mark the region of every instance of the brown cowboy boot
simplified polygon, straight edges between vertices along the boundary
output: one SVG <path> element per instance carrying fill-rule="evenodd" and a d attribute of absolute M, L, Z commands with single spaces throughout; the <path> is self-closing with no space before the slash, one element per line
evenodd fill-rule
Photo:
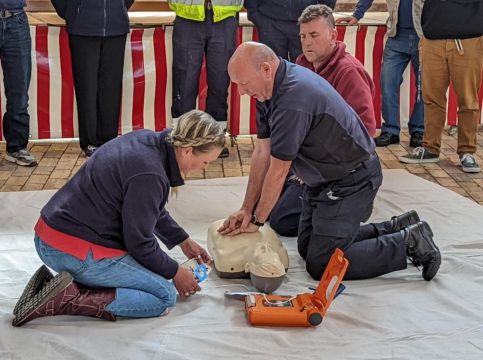
<path fill-rule="evenodd" d="M 24 302 L 24 305 L 19 305 L 18 310 L 12 322 L 12 326 L 20 326 L 34 319 L 45 316 L 66 315 L 81 315 L 101 318 L 112 321 L 116 321 L 116 317 L 104 308 L 114 300 L 116 292 L 114 288 L 92 289 L 85 287 L 78 283 L 74 282 L 72 276 L 66 272 L 61 272 L 49 281 L 32 297 Z"/>
<path fill-rule="evenodd" d="M 48 268 L 43 264 L 34 274 L 31 278 L 26 286 L 15 307 L 12 314 L 16 315 L 20 306 L 24 306 L 27 300 L 31 298 L 42 288 L 44 284 L 52 279 L 53 275 Z"/>

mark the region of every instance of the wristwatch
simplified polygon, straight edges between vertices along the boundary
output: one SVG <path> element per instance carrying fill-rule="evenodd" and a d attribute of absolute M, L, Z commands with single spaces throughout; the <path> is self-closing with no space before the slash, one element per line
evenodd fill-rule
<path fill-rule="evenodd" d="M 256 225 L 256 226 L 261 227 L 265 224 L 261 222 L 260 222 L 258 218 L 255 214 L 252 214 L 250 222 Z"/>

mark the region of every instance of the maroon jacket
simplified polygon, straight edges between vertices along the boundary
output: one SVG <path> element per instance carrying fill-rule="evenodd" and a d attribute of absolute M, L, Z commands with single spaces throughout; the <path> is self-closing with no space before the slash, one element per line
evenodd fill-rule
<path fill-rule="evenodd" d="M 374 137 L 376 129 L 376 122 L 373 104 L 373 99 L 375 92 L 374 84 L 370 76 L 359 61 L 346 51 L 346 46 L 343 42 L 337 41 L 333 52 L 327 60 L 318 69 L 314 69 L 313 65 L 306 59 L 303 53 L 297 59 L 295 63 L 316 72 L 328 81 L 344 99 L 355 111 L 358 115 L 367 129 L 370 136 Z"/>

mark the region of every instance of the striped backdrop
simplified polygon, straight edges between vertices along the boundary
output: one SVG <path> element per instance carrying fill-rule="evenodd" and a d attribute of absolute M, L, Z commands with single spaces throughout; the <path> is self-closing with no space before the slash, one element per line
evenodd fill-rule
<path fill-rule="evenodd" d="M 135 130 L 144 128 L 159 130 L 171 125 L 170 107 L 171 101 L 172 26 L 150 28 L 132 29 L 128 37 L 125 53 L 122 108 L 119 133 L 123 134 Z M 47 26 L 31 26 L 32 48 L 32 77 L 29 92 L 29 111 L 31 118 L 31 139 L 47 139 L 68 138 L 77 137 L 77 126 L 76 105 L 67 35 L 64 28 Z M 338 26 L 339 40 L 346 42 L 348 51 L 362 62 L 376 84 L 376 96 L 374 102 L 378 126 L 381 124 L 379 78 L 386 30 L 384 26 Z M 231 84 L 229 98 L 230 134 L 235 135 L 255 133 L 255 102 L 247 96 L 239 97 L 235 84 Z M 414 75 L 408 66 L 405 73 L 400 95 L 401 99 L 400 114 L 402 123 L 406 124 L 415 99 Z M 257 40 L 256 31 L 250 25 L 238 28 L 237 43 L 249 40 Z M 448 124 L 452 125 L 456 124 L 456 97 L 453 91 L 449 91 L 448 112 Z M 203 71 L 200 83 L 198 103 L 199 108 L 204 109 L 206 98 L 206 78 Z M 2 81 L 0 81 L 0 120 L 6 106 Z M 483 97 L 483 87 L 480 93 L 480 105 Z M 0 138 L 4 138 L 0 126 Z"/>

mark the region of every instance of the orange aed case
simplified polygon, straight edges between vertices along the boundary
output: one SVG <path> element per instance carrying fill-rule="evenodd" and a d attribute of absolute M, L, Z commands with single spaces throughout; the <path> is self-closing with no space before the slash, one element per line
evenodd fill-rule
<path fill-rule="evenodd" d="M 249 323 L 256 326 L 304 326 L 302 327 L 316 326 L 320 324 L 337 292 L 347 269 L 349 263 L 340 249 L 336 249 L 331 258 L 323 274 L 315 293 L 309 293 L 299 294 L 294 297 L 274 295 L 266 295 L 252 294 L 245 297 L 245 307 Z"/>

